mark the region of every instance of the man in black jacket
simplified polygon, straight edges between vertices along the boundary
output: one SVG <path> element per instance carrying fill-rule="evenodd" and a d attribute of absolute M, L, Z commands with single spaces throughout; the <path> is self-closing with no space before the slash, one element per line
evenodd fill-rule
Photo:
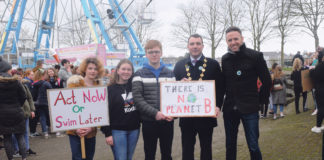
<path fill-rule="evenodd" d="M 176 80 L 215 80 L 216 84 L 216 114 L 218 115 L 219 111 L 219 107 L 222 105 L 224 92 L 224 83 L 219 64 L 216 60 L 205 57 L 202 52 L 204 46 L 202 37 L 198 34 L 194 34 L 189 37 L 187 47 L 189 51 L 190 55 L 187 57 L 177 62 L 174 69 L 174 73 L 176 77 Z M 193 118 L 180 118 L 180 123 L 182 139 L 182 160 L 194 160 L 194 147 L 196 140 L 197 133 L 199 136 L 201 151 L 200 159 L 205 160 L 212 160 L 212 142 L 213 128 L 217 126 L 216 118 L 210 118 L 195 117 Z"/>
<path fill-rule="evenodd" d="M 271 78 L 265 61 L 262 53 L 245 47 L 242 34 L 240 29 L 236 27 L 231 27 L 226 30 L 226 40 L 228 47 L 228 52 L 222 58 L 222 70 L 225 77 L 225 84 L 226 88 L 225 93 L 225 99 L 223 109 L 223 113 L 226 138 L 226 160 L 235 160 L 236 158 L 238 128 L 241 120 L 243 124 L 244 130 L 250 153 L 251 159 L 254 160 L 261 160 L 262 157 L 258 142 L 259 134 L 259 101 L 266 101 L 270 96 Z M 258 93 L 257 86 L 257 81 L 258 77 L 262 83 L 262 92 Z"/>

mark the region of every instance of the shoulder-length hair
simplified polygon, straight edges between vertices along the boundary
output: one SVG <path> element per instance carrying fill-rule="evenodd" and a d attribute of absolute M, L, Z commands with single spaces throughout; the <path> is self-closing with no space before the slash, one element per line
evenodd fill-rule
<path fill-rule="evenodd" d="M 299 58 L 295 58 L 293 62 L 293 71 L 297 71 L 301 70 L 302 66 L 302 63 L 300 59 Z"/>
<path fill-rule="evenodd" d="M 119 76 L 117 73 L 118 70 L 120 69 L 121 65 L 125 64 L 129 64 L 131 66 L 132 70 L 132 76 L 134 73 L 134 69 L 133 65 L 131 61 L 127 59 L 124 59 L 120 60 L 120 61 L 116 67 L 116 69 L 112 76 L 110 81 L 108 85 L 109 86 L 116 84 L 119 80 L 120 77 Z"/>
<path fill-rule="evenodd" d="M 44 69 L 38 68 L 35 73 L 34 76 L 34 81 L 37 81 L 42 80 L 43 77 L 46 73 Z"/>
<path fill-rule="evenodd" d="M 96 65 L 96 66 L 98 73 L 97 77 L 96 78 L 98 79 L 102 77 L 104 73 L 104 68 L 102 63 L 97 58 L 93 57 L 89 57 L 85 59 L 84 59 L 80 65 L 79 68 L 81 76 L 84 77 L 86 76 L 86 70 L 89 64 L 91 63 L 95 65 Z"/>
<path fill-rule="evenodd" d="M 46 71 L 47 77 L 49 81 L 50 78 L 48 72 L 48 70 L 52 70 L 54 72 L 54 76 L 53 76 L 55 81 L 57 81 L 58 77 L 58 75 L 57 71 L 53 68 L 48 68 Z"/>

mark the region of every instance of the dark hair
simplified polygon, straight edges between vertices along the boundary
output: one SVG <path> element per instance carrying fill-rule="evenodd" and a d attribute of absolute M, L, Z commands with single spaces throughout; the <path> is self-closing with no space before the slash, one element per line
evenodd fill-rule
<path fill-rule="evenodd" d="M 60 65 L 55 65 L 54 68 L 58 70 L 60 70 Z"/>
<path fill-rule="evenodd" d="M 276 62 L 272 64 L 272 69 L 274 69 L 278 66 L 278 62 L 277 64 Z"/>
<path fill-rule="evenodd" d="M 66 59 L 64 59 L 61 61 L 61 65 L 64 66 L 65 63 L 70 63 L 70 61 Z"/>
<path fill-rule="evenodd" d="M 188 39 L 188 44 L 191 37 L 192 39 L 192 37 L 195 38 L 200 38 L 202 42 L 203 45 L 203 40 L 202 36 L 196 33 L 191 35 L 190 35 Z"/>
<path fill-rule="evenodd" d="M 134 74 L 134 69 L 133 65 L 131 61 L 127 59 L 124 59 L 120 60 L 120 61 L 116 67 L 116 69 L 114 73 L 113 74 L 112 79 L 111 79 L 109 84 L 108 84 L 109 86 L 112 85 L 116 84 L 119 79 L 119 75 L 117 73 L 118 69 L 120 69 L 121 65 L 126 64 L 132 65 L 131 66 L 132 70 L 132 74 Z"/>
<path fill-rule="evenodd" d="M 226 34 L 230 32 L 236 31 L 240 33 L 242 36 L 242 32 L 241 29 L 235 26 L 232 26 L 227 29 L 226 30 Z"/>

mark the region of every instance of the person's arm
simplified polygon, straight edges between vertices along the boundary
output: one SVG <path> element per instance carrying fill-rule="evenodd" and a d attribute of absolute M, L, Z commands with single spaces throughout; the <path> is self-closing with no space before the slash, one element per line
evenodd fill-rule
<path fill-rule="evenodd" d="M 23 84 L 22 83 L 18 81 L 17 83 L 18 85 L 17 91 L 18 95 L 18 101 L 21 107 L 22 106 L 23 106 L 24 103 L 27 98 L 26 93 L 26 92 L 23 87 Z"/>
<path fill-rule="evenodd" d="M 269 99 L 270 93 L 270 89 L 272 85 L 272 80 L 269 72 L 267 66 L 266 61 L 265 61 L 262 53 L 261 53 L 257 55 L 257 61 L 256 66 L 257 74 L 260 79 L 262 83 L 262 85 L 260 89 L 260 97 L 264 103 L 267 99 Z"/>
<path fill-rule="evenodd" d="M 155 108 L 153 107 L 149 104 L 147 102 L 144 98 L 144 85 L 142 79 L 137 71 L 134 75 L 134 77 L 132 83 L 132 89 L 133 97 L 135 104 L 135 105 L 139 110 L 141 114 L 147 115 L 155 119 L 155 117 L 159 111 Z"/>

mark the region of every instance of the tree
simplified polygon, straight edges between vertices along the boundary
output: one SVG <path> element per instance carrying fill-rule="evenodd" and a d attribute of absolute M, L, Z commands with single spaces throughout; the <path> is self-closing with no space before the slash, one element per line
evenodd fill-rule
<path fill-rule="evenodd" d="M 240 26 L 241 22 L 244 17 L 242 5 L 242 1 L 232 0 L 226 0 L 225 3 L 226 9 L 225 7 L 225 12 L 227 16 L 227 19 L 229 26 Z"/>
<path fill-rule="evenodd" d="M 272 2 L 268 0 L 244 0 L 245 3 L 248 9 L 250 21 L 251 22 L 250 26 L 251 26 L 250 30 L 252 34 L 253 42 L 253 46 L 255 50 L 260 51 L 261 47 L 261 44 L 266 40 L 272 38 L 270 37 L 273 31 L 273 29 L 271 25 L 274 19 L 272 14 L 274 10 Z"/>
<path fill-rule="evenodd" d="M 315 43 L 315 50 L 319 45 L 319 41 L 318 30 L 321 23 L 323 22 L 324 18 L 324 1 L 322 0 L 295 0 L 294 2 L 294 6 L 296 9 L 296 14 L 297 16 L 301 16 L 303 20 L 303 22 L 300 26 L 305 29 L 309 31 L 308 32 L 306 31 L 307 34 L 313 37 L 314 37 Z"/>
<path fill-rule="evenodd" d="M 207 31 L 208 37 L 206 38 L 211 44 L 211 54 L 213 59 L 215 58 L 215 54 L 216 50 L 224 36 L 224 32 L 225 32 L 227 26 L 227 22 L 226 17 L 221 13 L 225 13 L 221 10 L 220 0 L 206 0 L 204 4 L 203 8 L 201 11 L 202 24 L 202 28 L 206 33 Z"/>
<path fill-rule="evenodd" d="M 291 8 L 292 10 L 292 0 L 275 0 L 275 7 L 276 11 L 275 13 L 277 21 L 277 26 L 275 27 L 279 29 L 278 30 L 281 40 L 281 66 L 283 66 L 284 62 L 284 47 L 286 42 L 286 38 L 291 34 L 294 28 L 295 24 L 296 16 L 295 18 L 292 14 Z"/>
<path fill-rule="evenodd" d="M 188 38 L 191 35 L 197 33 L 198 30 L 200 25 L 201 16 L 200 12 L 201 8 L 196 4 L 193 1 L 187 5 L 182 6 L 179 8 L 181 15 L 177 18 L 175 23 L 172 24 L 173 29 L 172 32 L 175 46 L 179 47 L 180 48 L 186 48 L 183 46 L 186 46 Z"/>

